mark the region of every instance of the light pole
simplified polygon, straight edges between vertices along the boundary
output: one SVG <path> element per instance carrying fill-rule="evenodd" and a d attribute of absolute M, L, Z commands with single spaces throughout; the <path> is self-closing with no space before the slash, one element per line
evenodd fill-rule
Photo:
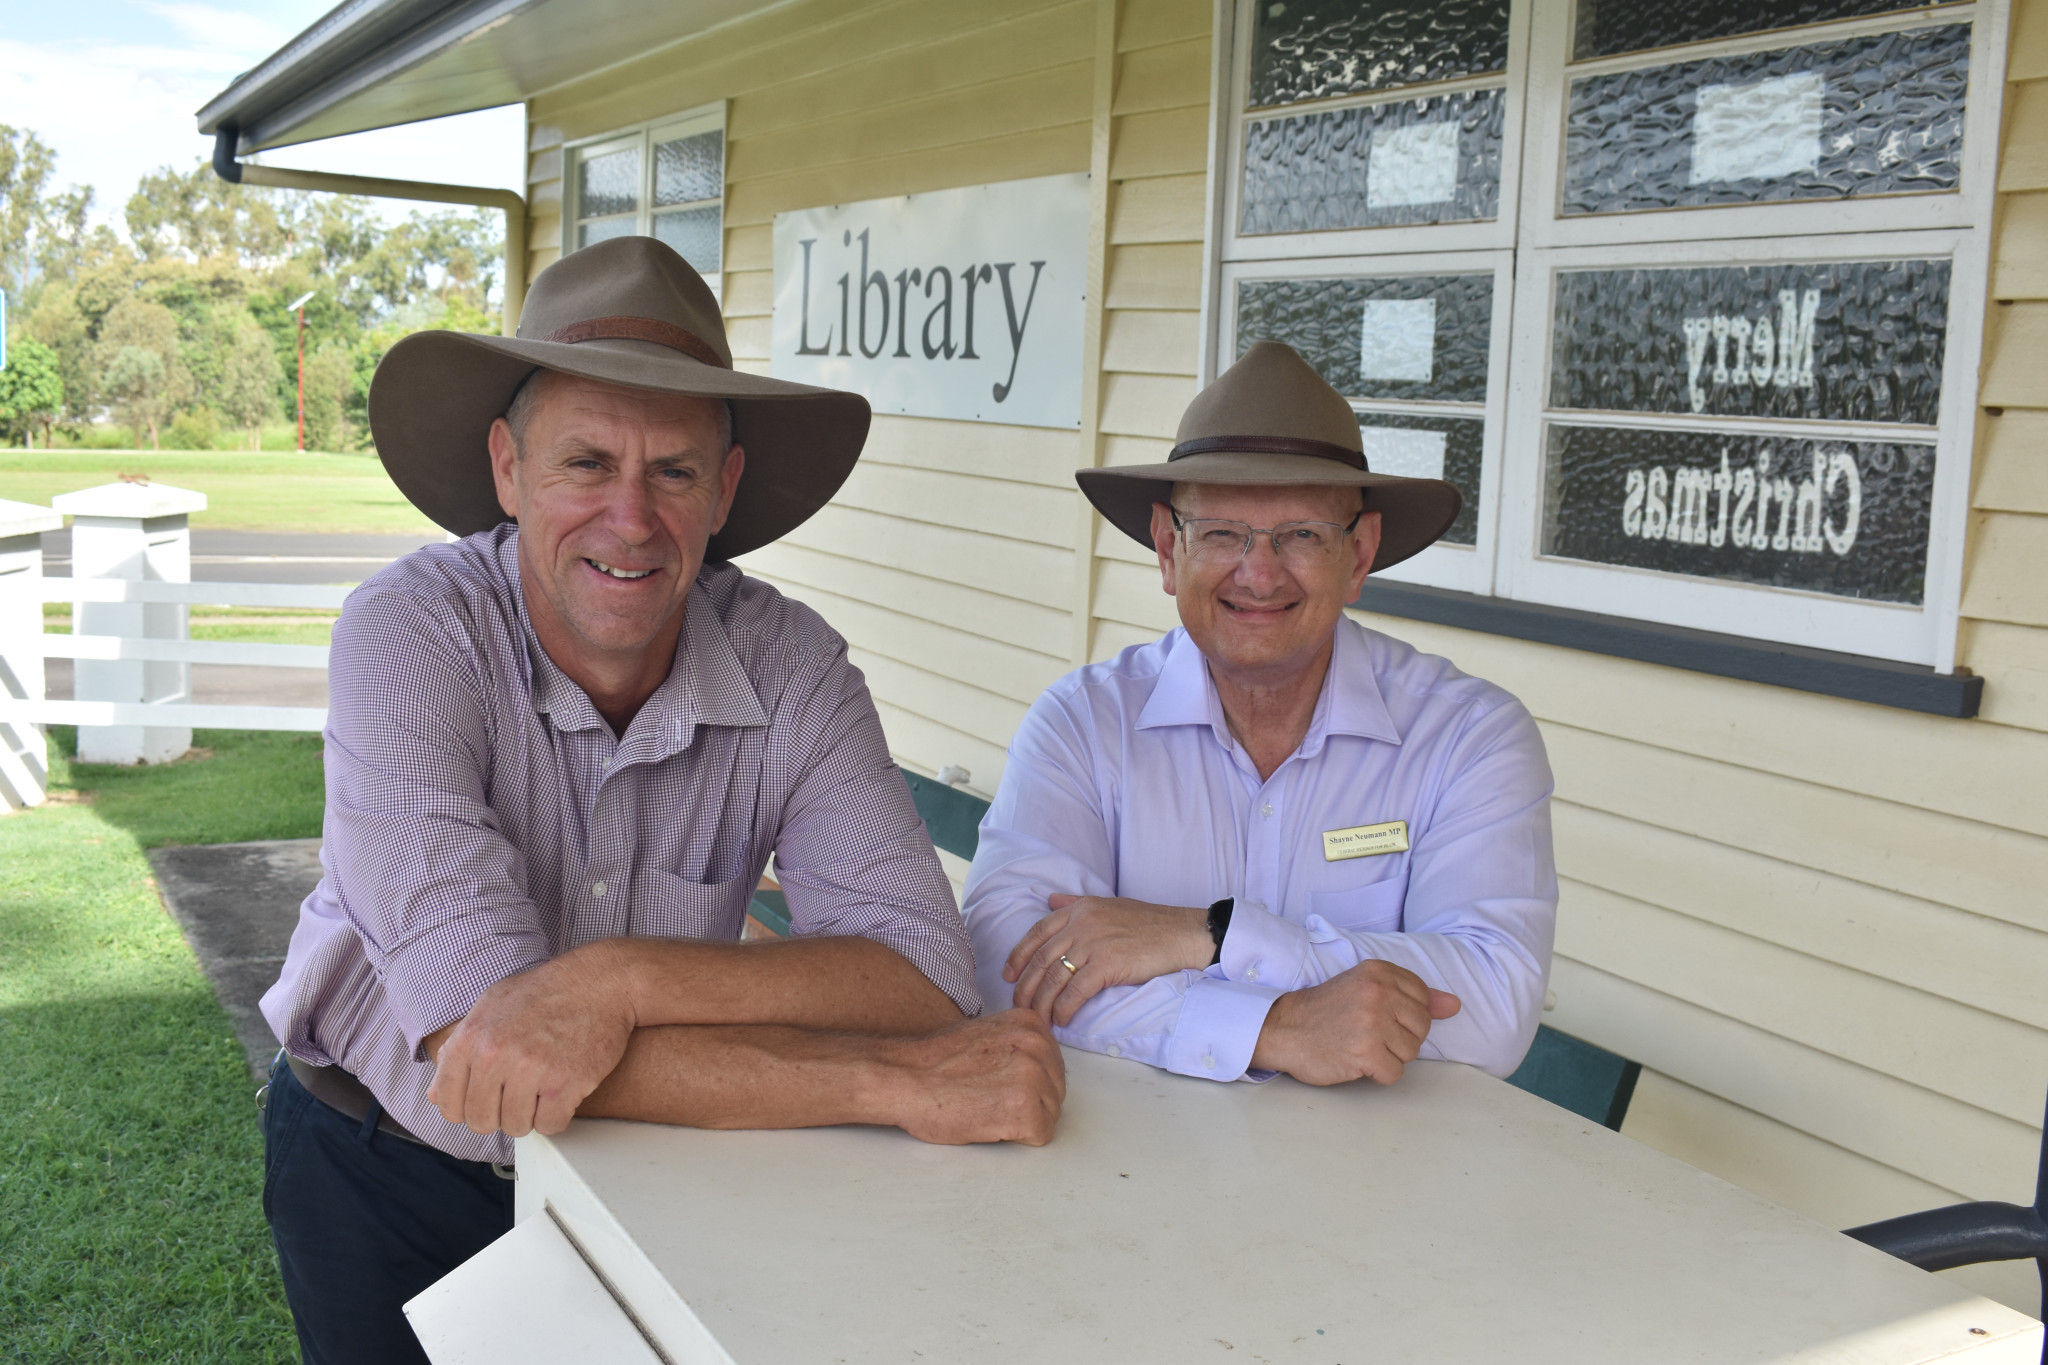
<path fill-rule="evenodd" d="M 317 291 L 309 291 L 287 307 L 288 311 L 296 313 L 297 319 L 297 451 L 304 454 L 305 444 L 304 344 L 305 330 L 304 306 L 316 295 Z"/>

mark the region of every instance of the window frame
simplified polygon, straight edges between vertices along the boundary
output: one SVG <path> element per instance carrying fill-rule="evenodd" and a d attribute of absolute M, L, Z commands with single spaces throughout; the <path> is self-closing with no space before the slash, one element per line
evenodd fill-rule
<path fill-rule="evenodd" d="M 1237 232 L 1245 124 L 1242 96 L 1250 71 L 1251 0 L 1216 0 L 1209 193 L 1200 322 L 1200 383 L 1209 383 L 1234 354 L 1236 283 L 1242 279 L 1469 273 L 1484 259 L 1497 270 L 1496 329 L 1509 333 L 1504 361 L 1496 345 L 1490 367 L 1478 545 L 1472 550 L 1435 548 L 1384 575 L 1388 580 L 1461 591 L 1513 611 L 1515 602 L 1642 623 L 1648 628 L 1709 632 L 1952 671 L 1955 667 L 1983 337 L 1990 297 L 1990 239 L 2010 19 L 2009 0 L 1994 0 L 1822 23 L 1573 63 L 1569 59 L 1575 0 L 1513 0 L 1504 128 L 1521 130 L 1520 146 L 1503 143 L 1501 214 L 1490 223 L 1244 237 Z M 1583 76 L 1949 24 L 1972 27 L 1963 140 L 1956 191 L 1744 205 L 1718 205 L 1564 217 L 1560 213 L 1568 87 Z M 1943 256 L 1952 261 L 1939 416 L 1935 426 L 1548 410 L 1553 276 L 1559 268 L 1733 266 L 1764 261 L 1837 262 Z M 1925 589 L 1919 606 L 1862 601 L 1811 591 L 1538 556 L 1547 421 L 1932 443 L 1936 450 Z M 1302 102 L 1286 110 L 1334 108 L 1483 86 L 1491 76 L 1405 88 L 1382 97 Z M 1488 573 L 1453 573 L 1443 561 L 1452 554 L 1487 558 Z"/>
<path fill-rule="evenodd" d="M 583 219 L 580 210 L 580 169 L 585 158 L 635 147 L 640 153 L 639 187 L 634 217 L 634 235 L 653 236 L 654 147 L 660 143 L 713 131 L 720 133 L 721 159 L 720 192 L 716 198 L 660 206 L 663 212 L 686 211 L 718 206 L 719 270 L 700 273 L 716 298 L 721 298 L 725 260 L 725 216 L 729 179 L 726 173 L 727 141 L 727 101 L 722 100 L 568 142 L 564 150 L 563 199 L 563 256 L 582 249 L 578 244 L 580 227 L 599 218 Z M 623 219 L 626 214 L 604 216 L 604 219 Z"/>

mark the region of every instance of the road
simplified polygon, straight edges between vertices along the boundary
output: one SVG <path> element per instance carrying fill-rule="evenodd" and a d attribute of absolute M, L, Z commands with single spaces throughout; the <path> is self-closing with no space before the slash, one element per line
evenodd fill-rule
<path fill-rule="evenodd" d="M 345 535 L 193 530 L 192 579 L 203 582 L 257 582 L 316 585 L 360 582 L 400 556 L 442 538 L 437 536 Z M 195 664 L 192 668 L 192 700 L 197 703 L 326 706 L 326 678 L 323 671 Z M 71 570 L 70 530 L 43 533 L 45 575 L 68 578 Z M 66 701 L 74 696 L 73 664 L 69 659 L 47 660 L 48 697 Z"/>

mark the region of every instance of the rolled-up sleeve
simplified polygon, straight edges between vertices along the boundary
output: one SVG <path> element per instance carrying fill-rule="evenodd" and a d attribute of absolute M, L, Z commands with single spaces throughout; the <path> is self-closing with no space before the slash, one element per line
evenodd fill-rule
<path fill-rule="evenodd" d="M 846 659 L 842 647 L 810 690 L 791 700 L 778 726 L 800 739 L 802 770 L 793 787 L 776 840 L 776 878 L 788 897 L 793 935 L 858 935 L 878 941 L 904 956 L 970 1017 L 982 1009 L 968 936 L 948 882 L 899 768 L 892 757 L 861 671 Z"/>
<path fill-rule="evenodd" d="M 355 595 L 335 628 L 330 655 L 330 707 L 325 739 L 327 805 L 324 832 L 330 886 L 380 981 L 386 1000 L 416 1061 L 425 1037 L 464 1017 L 486 989 L 505 977 L 537 965 L 551 955 L 538 911 L 526 892 L 520 856 L 501 831 L 486 794 L 491 742 L 475 662 L 453 645 L 460 636 L 445 604 L 401 593 L 372 591 Z"/>

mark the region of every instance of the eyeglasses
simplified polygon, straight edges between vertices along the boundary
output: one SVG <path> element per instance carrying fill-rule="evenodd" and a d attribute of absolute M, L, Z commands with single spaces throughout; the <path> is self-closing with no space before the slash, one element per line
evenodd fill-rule
<path fill-rule="evenodd" d="M 1235 564 L 1249 555 L 1255 537 L 1266 535 L 1277 558 L 1289 568 L 1304 569 L 1323 565 L 1335 558 L 1363 516 L 1363 509 L 1345 524 L 1323 521 L 1293 521 L 1271 528 L 1255 528 L 1242 521 L 1206 518 L 1184 519 L 1176 508 L 1168 508 L 1189 555 L 1197 562 L 1212 565 Z"/>

